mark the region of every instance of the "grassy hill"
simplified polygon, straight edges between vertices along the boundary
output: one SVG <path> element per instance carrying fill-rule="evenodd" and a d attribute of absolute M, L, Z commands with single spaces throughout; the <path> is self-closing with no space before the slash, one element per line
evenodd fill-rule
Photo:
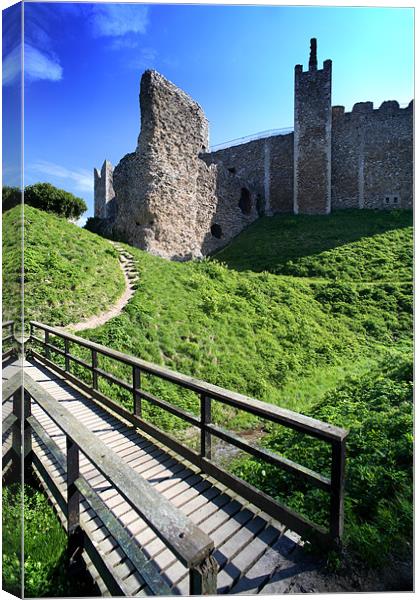
<path fill-rule="evenodd" d="M 410 281 L 413 255 L 412 238 L 412 213 L 408 211 L 383 211 L 356 210 L 334 212 L 328 216 L 280 215 L 260 219 L 240 235 L 228 246 L 217 254 L 216 258 L 237 270 L 268 271 L 276 274 L 306 277 L 318 277 L 348 281 Z"/>
<path fill-rule="evenodd" d="M 386 562 L 391 553 L 403 559 L 410 554 L 412 534 L 412 374 L 412 215 L 406 212 L 381 213 L 364 211 L 337 213 L 328 217 L 279 217 L 259 220 L 210 261 L 172 263 L 131 248 L 140 272 L 139 288 L 121 316 L 85 336 L 104 344 L 228 388 L 349 428 L 347 475 L 346 542 L 352 556 L 371 566 Z M 321 523 L 325 520 L 328 502 L 323 492 L 303 489 L 292 478 L 254 460 L 241 458 L 232 468 L 248 480 Z M 316 443 L 304 442 L 282 427 L 269 427 L 261 443 L 317 470 L 328 462 Z M 197 413 L 198 405 L 195 395 L 178 392 L 172 385 L 143 378 L 143 385 L 159 397 Z M 236 412 L 215 414 L 217 420 L 234 428 L 247 429 L 255 425 L 249 417 Z M 176 419 L 151 406 L 144 414 L 168 430 L 182 427 Z M 131 406 L 131 398 L 121 393 L 118 400 Z"/>
<path fill-rule="evenodd" d="M 326 279 L 320 271 L 318 264 L 332 265 L 318 249 L 331 243 L 333 220 L 315 217 L 316 231 L 311 250 L 310 218 L 284 217 L 261 220 L 251 227 L 214 259 L 200 262 L 178 263 L 166 261 L 132 248 L 140 274 L 138 291 L 121 316 L 85 335 L 102 343 L 269 402 L 278 403 L 296 410 L 305 410 L 351 373 L 356 374 L 368 371 L 380 356 L 393 354 L 410 342 L 411 332 L 411 237 L 410 216 L 406 213 L 379 214 L 366 212 L 359 215 L 343 213 L 332 216 L 340 231 L 352 229 L 352 242 L 337 244 L 329 251 L 343 267 Z M 311 262 L 313 277 L 278 275 L 269 272 L 237 271 L 234 259 L 229 260 L 229 267 L 218 262 L 227 255 L 240 256 L 243 263 L 252 261 L 256 252 L 254 240 L 256 230 L 267 253 L 266 260 L 277 266 L 284 262 L 275 240 L 290 240 L 283 245 L 288 248 L 287 260 L 290 270 L 294 264 L 290 256 L 301 251 L 301 245 L 295 234 L 301 221 L 307 232 L 306 244 L 307 262 Z M 363 267 L 367 279 L 353 280 L 349 272 L 356 261 Z M 390 259 L 380 264 L 379 254 L 389 255 L 397 249 L 396 235 L 399 240 L 401 263 Z M 164 391 L 168 400 L 186 403 L 185 398 L 177 398 L 168 385 Z M 363 254 L 360 249 L 368 246 L 372 238 L 374 243 L 372 252 Z M 378 221 L 381 225 L 382 234 L 378 233 Z M 360 231 L 357 240 L 357 220 Z M 376 279 L 369 278 L 374 271 Z"/>
<path fill-rule="evenodd" d="M 63 218 L 26 206 L 25 211 L 24 241 L 25 297 L 25 318 L 39 320 L 55 325 L 64 325 L 81 320 L 104 310 L 121 295 L 124 289 L 124 278 L 118 263 L 118 254 L 109 242 L 68 222 Z M 20 207 L 16 207 L 3 214 L 3 316 L 5 320 L 18 317 L 20 310 L 22 221 Z"/>
<path fill-rule="evenodd" d="M 386 551 L 407 546 L 410 536 L 410 509 L 412 449 L 411 415 L 412 281 L 412 214 L 405 212 L 348 211 L 325 217 L 281 216 L 259 220 L 210 260 L 182 263 L 170 262 L 130 247 L 140 275 L 137 290 L 121 315 L 99 328 L 81 333 L 86 338 L 227 388 L 350 428 L 348 469 L 349 493 L 347 511 L 348 543 L 362 559 L 374 563 L 374 553 L 380 544 Z M 54 217 L 31 209 L 26 210 L 26 313 L 48 323 L 62 324 L 103 309 L 120 291 L 115 253 L 107 241 Z M 233 467 L 253 482 L 282 498 L 284 484 L 294 506 L 306 512 L 318 511 L 321 522 L 324 517 L 323 498 L 300 490 L 254 461 L 241 462 Z M 316 447 L 302 446 L 280 428 L 270 428 L 262 443 L 295 459 L 301 451 L 307 465 L 317 469 L 324 460 Z M 16 296 L 17 268 L 13 261 L 19 214 L 9 210 L 5 229 L 5 292 L 10 299 Z M 143 376 L 142 385 L 161 398 L 197 413 L 198 401 L 194 394 L 177 390 L 174 385 Z M 143 413 L 166 428 L 183 435 L 178 419 L 152 406 Z M 217 420 L 238 429 L 249 429 L 256 424 L 251 418 L 235 411 L 216 414 Z M 100 382 L 103 390 L 131 406 L 131 395 Z M 121 366 L 113 371 L 122 379 L 131 377 Z"/>

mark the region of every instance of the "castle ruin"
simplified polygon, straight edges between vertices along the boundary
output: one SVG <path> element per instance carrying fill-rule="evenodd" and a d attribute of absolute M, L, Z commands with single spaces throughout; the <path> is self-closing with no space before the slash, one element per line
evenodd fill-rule
<path fill-rule="evenodd" d="M 282 213 L 309 214 L 328 214 L 332 210 L 347 208 L 387 209 L 412 207 L 413 177 L 413 101 L 404 109 L 395 101 L 384 102 L 375 111 L 371 102 L 357 103 L 347 114 L 342 106 L 331 106 L 332 61 L 327 59 L 318 70 L 316 40 L 312 38 L 308 72 L 300 65 L 295 66 L 295 103 L 294 132 L 283 135 L 270 136 L 213 152 L 209 152 L 208 123 L 202 108 L 185 93 L 155 71 L 148 70 L 142 76 L 140 90 L 141 128 L 136 151 L 124 156 L 113 171 L 110 161 L 105 161 L 100 173 L 95 168 L 95 214 L 105 234 L 165 258 L 180 260 L 203 257 L 222 247 L 260 216 Z"/>

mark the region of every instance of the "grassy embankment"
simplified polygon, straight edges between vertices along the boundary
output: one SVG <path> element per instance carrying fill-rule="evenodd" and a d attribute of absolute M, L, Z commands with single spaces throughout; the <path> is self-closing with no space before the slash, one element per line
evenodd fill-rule
<path fill-rule="evenodd" d="M 107 309 L 124 291 L 124 278 L 118 263 L 118 254 L 109 242 L 51 214 L 26 206 L 25 211 L 24 241 L 25 273 L 25 318 L 40 320 L 58 325 L 64 325 L 81 320 Z M 3 214 L 3 320 L 16 319 L 20 313 L 22 220 L 20 207 L 16 207 Z"/>
<path fill-rule="evenodd" d="M 353 555 L 373 565 L 385 560 L 390 550 L 405 555 L 411 548 L 411 465 L 412 461 L 411 386 L 412 216 L 407 212 L 381 213 L 356 211 L 324 217 L 277 217 L 258 221 L 213 259 L 198 263 L 171 263 L 133 249 L 140 273 L 139 289 L 122 315 L 98 330 L 86 333 L 86 337 L 222 386 L 349 428 L 346 515 L 346 541 Z M 321 523 L 325 522 L 327 502 L 322 492 L 308 492 L 288 477 L 253 460 L 240 459 L 233 468 L 252 482 Z M 328 475 L 328 459 L 320 447 L 282 429 L 265 424 L 265 445 Z M 199 405 L 194 394 L 181 393 L 169 384 L 144 378 L 143 383 L 157 395 L 197 414 Z M 239 429 L 251 428 L 257 424 L 243 413 L 218 410 L 215 419 Z M 182 426 L 178 420 L 150 406 L 148 417 L 172 430 Z M 131 398 L 103 383 L 103 389 L 131 407 Z M 117 374 L 130 378 L 121 367 Z"/>
<path fill-rule="evenodd" d="M 356 554 L 375 563 L 373 548 L 394 549 L 410 541 L 411 447 L 411 399 L 409 369 L 411 358 L 411 298 L 412 238 L 411 215 L 405 212 L 383 213 L 355 211 L 323 217 L 277 217 L 259 220 L 212 260 L 174 264 L 131 248 L 140 274 L 137 292 L 120 316 L 84 336 L 114 348 L 268 402 L 278 404 L 349 428 L 347 523 L 347 542 Z M 263 443 L 315 468 L 325 470 L 326 458 L 313 446 L 303 444 L 282 429 L 267 426 Z M 234 468 L 281 499 L 286 485 L 282 475 L 268 470 L 254 461 L 241 461 Z M 182 392 L 170 384 L 144 377 L 142 384 L 158 396 L 197 414 L 198 404 L 195 394 Z M 37 318 L 56 324 L 71 319 L 68 289 L 58 288 L 57 312 L 52 313 L 43 297 L 28 307 L 29 315 L 36 306 Z M 294 487 L 288 478 L 289 502 L 322 522 L 325 514 L 322 498 Z M 239 429 L 248 429 L 258 424 L 243 413 L 218 411 L 215 419 Z M 145 415 L 170 430 L 181 429 L 181 422 L 156 408 L 145 406 Z M 101 389 L 131 407 L 130 396 L 101 381 Z M 37 254 L 37 238 L 30 231 L 38 226 L 36 217 L 27 227 Z M 120 366 L 115 374 L 130 381 L 130 373 Z M 55 247 L 59 254 L 61 246 L 58 238 Z"/>

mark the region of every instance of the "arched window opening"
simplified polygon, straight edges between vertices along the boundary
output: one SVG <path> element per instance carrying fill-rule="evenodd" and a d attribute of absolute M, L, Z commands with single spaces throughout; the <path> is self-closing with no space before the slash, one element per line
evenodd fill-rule
<path fill-rule="evenodd" d="M 241 190 L 241 194 L 239 202 L 239 207 L 241 210 L 243 214 L 250 214 L 252 209 L 252 202 L 251 195 L 248 189 L 243 187 Z"/>

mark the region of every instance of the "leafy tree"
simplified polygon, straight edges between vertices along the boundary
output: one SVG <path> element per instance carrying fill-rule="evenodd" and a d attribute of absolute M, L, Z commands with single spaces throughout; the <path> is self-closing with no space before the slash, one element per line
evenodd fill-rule
<path fill-rule="evenodd" d="M 4 212 L 12 208 L 17 205 L 21 202 L 21 191 L 18 187 L 2 186 L 2 211 Z"/>
<path fill-rule="evenodd" d="M 68 218 L 77 219 L 88 209 L 84 200 L 64 190 L 57 188 L 49 183 L 36 183 L 25 188 L 24 197 L 24 202 L 36 208 Z"/>

